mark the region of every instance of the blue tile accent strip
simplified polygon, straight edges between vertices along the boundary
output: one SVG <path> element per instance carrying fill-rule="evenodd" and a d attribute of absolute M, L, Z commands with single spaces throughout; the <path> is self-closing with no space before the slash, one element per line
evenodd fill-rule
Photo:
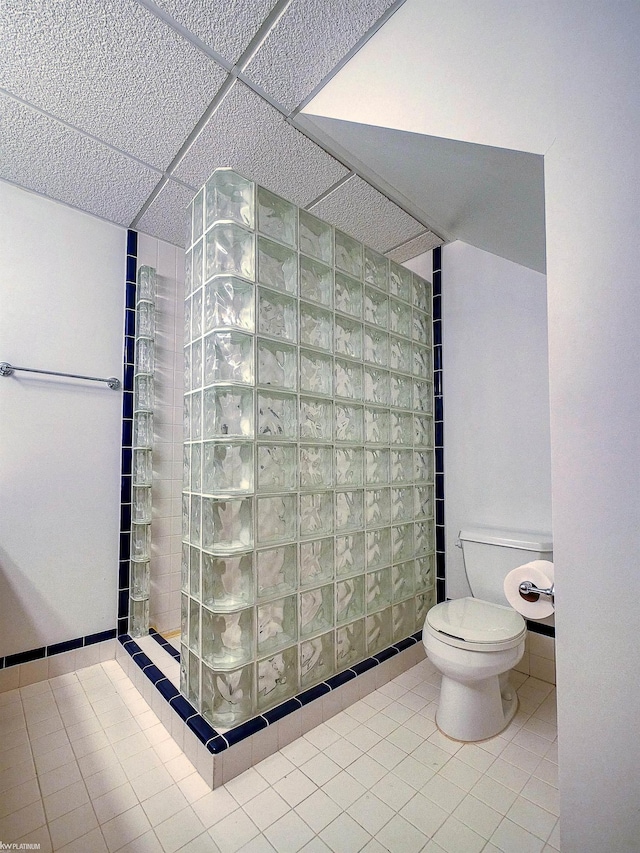
<path fill-rule="evenodd" d="M 442 308 L 441 304 L 442 282 L 442 247 L 436 247 L 432 253 L 433 269 L 432 267 L 433 297 L 432 311 L 433 321 L 434 396 L 435 502 L 436 564 L 436 602 L 445 601 L 445 516 L 444 493 L 444 406 L 443 383 L 442 338 Z"/>
<path fill-rule="evenodd" d="M 150 628 L 149 631 L 150 636 L 163 647 L 166 652 L 172 656 L 175 660 L 180 661 L 180 652 L 154 628 Z"/>
<path fill-rule="evenodd" d="M 527 629 L 532 632 L 544 635 L 550 637 L 555 638 L 555 627 L 535 622 L 528 620 L 526 620 Z"/>
<path fill-rule="evenodd" d="M 116 628 L 106 631 L 71 639 L 47 646 L 24 651 L 0 658 L 0 669 L 40 660 L 112 639 L 116 638 Z"/>

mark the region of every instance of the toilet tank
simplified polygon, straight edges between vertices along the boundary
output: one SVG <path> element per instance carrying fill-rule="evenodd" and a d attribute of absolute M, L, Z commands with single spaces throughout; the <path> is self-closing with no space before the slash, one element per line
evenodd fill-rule
<path fill-rule="evenodd" d="M 523 564 L 536 560 L 545 560 L 552 561 L 552 540 L 550 534 L 500 529 L 469 527 L 460 531 L 459 538 L 463 553 L 465 569 L 473 597 L 497 604 L 508 605 L 503 589 L 504 579 L 509 571 Z"/>

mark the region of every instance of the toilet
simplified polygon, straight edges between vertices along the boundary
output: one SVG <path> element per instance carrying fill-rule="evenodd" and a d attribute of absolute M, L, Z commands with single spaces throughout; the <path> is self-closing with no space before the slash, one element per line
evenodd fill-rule
<path fill-rule="evenodd" d="M 492 529 L 468 528 L 460 531 L 459 544 L 463 552 L 464 565 L 472 596 L 443 602 L 433 607 L 427 614 L 422 636 L 428 658 L 442 674 L 441 690 L 436 722 L 441 732 L 455 740 L 469 742 L 491 738 L 506 728 L 516 713 L 518 705 L 517 695 L 509 681 L 509 672 L 522 658 L 525 646 L 526 624 L 522 616 L 509 605 L 503 591 L 504 579 L 511 570 L 532 560 L 552 560 L 552 544 L 549 535 Z"/>

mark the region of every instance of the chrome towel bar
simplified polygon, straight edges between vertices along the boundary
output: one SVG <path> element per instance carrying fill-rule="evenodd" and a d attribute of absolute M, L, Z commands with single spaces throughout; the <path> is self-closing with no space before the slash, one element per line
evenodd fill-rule
<path fill-rule="evenodd" d="M 5 376 L 9 376 L 15 371 L 21 371 L 33 373 L 81 379 L 106 383 L 110 389 L 117 390 L 121 387 L 121 383 L 119 379 L 115 377 L 104 378 L 52 371 L 42 370 L 15 366 L 3 361 L 0 365 L 0 375 Z"/>

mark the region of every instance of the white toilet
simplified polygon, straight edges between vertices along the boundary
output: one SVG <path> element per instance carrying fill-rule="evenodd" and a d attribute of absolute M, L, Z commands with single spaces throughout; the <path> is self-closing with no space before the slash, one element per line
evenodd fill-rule
<path fill-rule="evenodd" d="M 504 578 L 512 569 L 534 560 L 552 560 L 551 538 L 545 535 L 492 529 L 468 528 L 459 533 L 467 577 L 473 596 L 440 603 L 428 612 L 423 630 L 423 642 L 428 657 L 442 674 L 440 698 L 436 719 L 439 729 L 448 736 L 459 741 L 478 741 L 495 736 L 507 726 L 517 711 L 517 695 L 509 683 L 509 671 L 522 659 L 525 644 L 526 624 L 522 616 L 508 605 L 503 589 Z"/>

